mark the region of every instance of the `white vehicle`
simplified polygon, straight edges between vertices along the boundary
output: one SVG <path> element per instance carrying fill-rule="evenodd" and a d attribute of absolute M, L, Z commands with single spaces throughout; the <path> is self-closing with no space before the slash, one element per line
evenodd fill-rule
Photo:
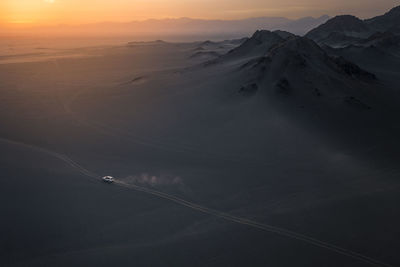
<path fill-rule="evenodd" d="M 111 176 L 105 176 L 102 178 L 103 182 L 109 183 L 113 183 L 114 182 L 114 178 Z"/>

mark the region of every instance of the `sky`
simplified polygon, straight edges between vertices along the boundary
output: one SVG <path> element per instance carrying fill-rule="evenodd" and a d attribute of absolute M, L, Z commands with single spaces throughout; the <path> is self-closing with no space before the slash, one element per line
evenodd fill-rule
<path fill-rule="evenodd" d="M 109 21 L 124 22 L 138 20 L 186 17 L 208 19 L 236 19 L 265 16 L 279 16 L 291 18 L 297 18 L 307 16 L 319 16 L 325 14 L 333 16 L 339 14 L 351 14 L 366 18 L 381 14 L 395 6 L 400 5 L 400 0 L 0 0 L 0 25 L 36 25 L 81 24 Z"/>

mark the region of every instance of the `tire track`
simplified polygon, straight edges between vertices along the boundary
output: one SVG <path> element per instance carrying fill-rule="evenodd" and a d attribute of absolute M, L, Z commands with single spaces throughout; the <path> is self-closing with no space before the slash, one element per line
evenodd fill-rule
<path fill-rule="evenodd" d="M 127 183 L 119 179 L 115 179 L 115 184 L 122 187 L 144 193 L 164 199 L 199 212 L 220 218 L 230 222 L 247 226 L 267 232 L 276 234 L 285 237 L 296 240 L 345 256 L 365 263 L 371 266 L 388 267 L 395 267 L 391 265 L 364 255 L 338 246 L 309 236 L 278 227 L 258 222 L 248 219 L 232 215 L 228 213 L 209 208 L 160 191 Z M 15 145 L 23 146 L 42 153 L 49 155 L 62 161 L 80 173 L 94 180 L 101 181 L 100 175 L 88 170 L 64 154 L 59 153 L 40 147 L 11 140 L 5 139 L 0 137 L 0 141 Z"/>
<path fill-rule="evenodd" d="M 24 143 L 3 138 L 0 137 L 0 141 L 3 142 L 18 146 L 22 146 L 38 152 L 43 153 L 58 159 L 62 161 L 72 168 L 84 175 L 88 177 L 98 179 L 100 176 L 88 170 L 76 162 L 71 159 L 67 156 L 63 154 L 52 151 L 41 147 Z"/>
<path fill-rule="evenodd" d="M 393 267 L 392 265 L 385 263 L 361 254 L 323 241 L 298 233 L 285 229 L 239 217 L 223 212 L 202 206 L 163 192 L 126 183 L 116 179 L 115 183 L 121 186 L 156 196 L 168 200 L 197 211 L 236 223 L 248 226 L 279 235 L 304 242 L 315 246 L 324 249 L 364 262 L 372 266 Z"/>

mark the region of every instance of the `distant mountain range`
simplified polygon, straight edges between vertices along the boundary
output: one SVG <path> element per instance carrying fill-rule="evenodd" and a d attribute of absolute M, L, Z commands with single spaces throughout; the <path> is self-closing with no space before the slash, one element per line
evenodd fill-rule
<path fill-rule="evenodd" d="M 67 25 L 60 25 L 52 27 L 38 27 L 30 29 L 18 30 L 22 33 L 28 33 L 32 32 L 65 35 L 73 35 L 80 34 L 109 36 L 124 35 L 150 36 L 144 40 L 159 39 L 167 39 L 171 36 L 203 36 L 215 39 L 219 38 L 232 38 L 248 36 L 259 29 L 280 30 L 291 32 L 298 35 L 302 35 L 321 24 L 327 21 L 330 17 L 325 15 L 318 18 L 308 17 L 294 20 L 282 17 L 265 17 L 251 18 L 239 20 L 208 20 L 187 18 L 171 19 L 159 19 L 161 20 L 152 19 L 144 21 L 135 21 L 124 23 L 107 22 L 75 26 Z"/>

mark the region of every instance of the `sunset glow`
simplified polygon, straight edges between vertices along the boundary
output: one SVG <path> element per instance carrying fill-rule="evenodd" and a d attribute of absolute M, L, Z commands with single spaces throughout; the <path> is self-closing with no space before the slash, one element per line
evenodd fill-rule
<path fill-rule="evenodd" d="M 400 119 L 400 0 L 0 0 L 0 189 L 0 266 L 57 267 L 82 266 L 142 267 L 233 266 L 241 267 L 400 266 Z"/>
<path fill-rule="evenodd" d="M 284 0 L 251 0 L 247 1 L 231 0 L 214 1 L 210 0 L 189 0 L 185 1 L 177 0 L 84 0 L 2 0 L 0 4 L 0 22 L 8 24 L 19 24 L 23 23 L 37 25 L 77 24 L 110 21 L 122 22 L 136 20 L 185 17 L 212 19 L 233 19 L 264 16 L 280 16 L 292 18 L 297 18 L 305 16 L 319 16 L 323 14 L 350 13 L 363 17 L 367 17 L 375 15 L 400 2 L 393 0 L 376 1 L 372 0 L 339 1 L 327 0 L 323 1 L 311 0 L 300 0 L 296 1 Z"/>

